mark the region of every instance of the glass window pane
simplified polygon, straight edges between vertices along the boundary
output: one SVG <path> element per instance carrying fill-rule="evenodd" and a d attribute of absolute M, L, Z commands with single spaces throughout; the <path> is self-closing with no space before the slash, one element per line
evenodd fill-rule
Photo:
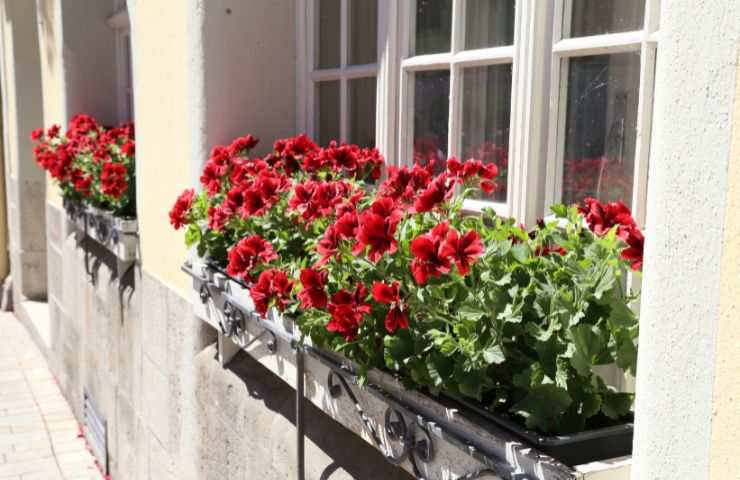
<path fill-rule="evenodd" d="M 497 189 L 491 194 L 482 194 L 477 198 L 505 203 L 507 198 L 508 156 L 511 108 L 512 64 L 464 69 L 463 75 L 462 136 L 461 143 L 462 161 L 472 158 L 481 160 L 486 163 L 495 163 L 500 173 L 496 179 Z"/>
<path fill-rule="evenodd" d="M 316 121 L 318 133 L 318 141 L 323 146 L 327 144 L 332 140 L 339 140 L 340 132 L 340 81 L 319 82 L 316 89 L 318 110 Z"/>
<path fill-rule="evenodd" d="M 423 164 L 434 162 L 442 169 L 447 157 L 448 147 L 449 96 L 450 90 L 450 74 L 449 70 L 439 71 L 416 72 L 414 76 L 414 118 L 413 151 L 414 161 Z"/>
<path fill-rule="evenodd" d="M 317 12 L 318 16 L 318 51 L 317 67 L 322 69 L 331 68 L 335 68 L 340 66 L 340 47 L 341 25 L 341 0 L 318 0 Z"/>
<path fill-rule="evenodd" d="M 416 0 L 415 17 L 415 32 L 414 43 L 411 49 L 413 55 L 418 55 L 449 52 L 451 48 L 452 12 L 452 0 Z"/>
<path fill-rule="evenodd" d="M 349 142 L 357 144 L 362 147 L 371 147 L 375 146 L 376 96 L 376 77 L 365 78 L 352 80 L 349 81 L 350 123 L 350 135 Z"/>
<path fill-rule="evenodd" d="M 378 5 L 377 0 L 351 0 L 349 3 L 350 17 L 349 22 L 349 38 L 348 63 L 351 65 L 357 65 L 377 63 L 377 37 L 378 15 Z"/>
<path fill-rule="evenodd" d="M 479 49 L 513 44 L 515 0 L 468 0 L 465 4 L 465 49 Z"/>
<path fill-rule="evenodd" d="M 602 201 L 622 200 L 629 206 L 631 202 L 633 183 L 640 68 L 640 53 L 623 53 L 619 54 L 574 58 L 569 60 L 563 178 L 563 201 L 567 204 L 581 202 L 589 195 Z"/>
<path fill-rule="evenodd" d="M 572 8 L 570 28 L 563 28 L 564 32 L 569 32 L 571 37 L 577 37 L 638 30 L 643 28 L 645 8 L 645 0 L 572 0 Z"/>

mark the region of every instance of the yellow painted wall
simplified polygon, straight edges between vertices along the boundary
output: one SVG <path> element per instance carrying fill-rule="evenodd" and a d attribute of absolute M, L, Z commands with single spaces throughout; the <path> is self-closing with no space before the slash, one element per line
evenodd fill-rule
<path fill-rule="evenodd" d="M 740 456 L 740 214 L 740 133 L 740 52 L 739 50 L 734 107 L 731 158 L 729 164 L 727 198 L 721 275 L 722 275 L 719 325 L 717 335 L 716 366 L 713 399 L 712 438 L 710 468 L 710 479 L 722 479 L 737 478 L 737 461 Z"/>
<path fill-rule="evenodd" d="M 65 126 L 64 89 L 63 70 L 61 52 L 61 34 L 60 30 L 61 24 L 59 0 L 39 0 L 37 4 L 37 14 L 39 26 L 39 42 L 43 96 L 44 128 L 54 124 Z M 58 206 L 62 203 L 58 188 L 53 183 L 48 176 L 46 192 L 48 202 Z"/>
<path fill-rule="evenodd" d="M 142 263 L 145 270 L 183 293 L 189 292 L 187 278 L 179 268 L 186 257 L 182 231 L 174 231 L 169 224 L 168 212 L 176 197 L 190 182 L 188 163 L 189 137 L 187 114 L 187 11 L 181 0 L 138 1 L 132 20 L 135 103 L 137 139 L 137 203 L 140 233 Z"/>

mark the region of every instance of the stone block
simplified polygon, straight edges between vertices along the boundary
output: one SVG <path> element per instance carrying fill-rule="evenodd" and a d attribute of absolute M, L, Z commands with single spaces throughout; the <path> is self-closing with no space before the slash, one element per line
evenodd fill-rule
<path fill-rule="evenodd" d="M 167 446 L 170 438 L 169 433 L 170 408 L 169 389 L 169 380 L 167 374 L 161 371 L 157 365 L 151 360 L 147 354 L 143 354 L 142 384 L 143 394 L 143 417 L 146 425 L 161 444 Z"/>
<path fill-rule="evenodd" d="M 115 448 L 111 457 L 111 473 L 113 478 L 128 479 L 132 479 L 136 477 L 138 459 L 136 452 L 137 430 L 138 432 L 140 422 L 133 407 L 126 399 L 119 396 L 116 407 L 117 407 L 116 416 L 117 415 L 115 438 Z"/>
<path fill-rule="evenodd" d="M 167 330 L 167 289 L 156 279 L 152 277 L 144 271 L 142 275 L 142 313 L 144 334 L 143 335 L 143 343 L 144 351 L 155 364 L 163 371 L 167 371 L 167 345 L 169 332 Z"/>

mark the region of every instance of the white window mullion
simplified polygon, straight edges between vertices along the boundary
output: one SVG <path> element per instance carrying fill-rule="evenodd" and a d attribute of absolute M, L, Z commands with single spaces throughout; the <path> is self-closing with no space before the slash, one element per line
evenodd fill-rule
<path fill-rule="evenodd" d="M 447 150 L 447 157 L 460 157 L 460 127 L 462 111 L 462 67 L 456 66 L 449 64 L 448 66 L 450 74 L 449 108 Z M 451 40 L 451 49 L 452 57 L 450 63 L 454 57 L 462 48 L 463 37 L 464 5 L 463 0 L 453 0 Z"/>
<path fill-rule="evenodd" d="M 376 108 L 376 146 L 385 155 L 388 165 L 397 165 L 395 136 L 396 112 L 395 108 L 398 91 L 398 79 L 397 58 L 395 54 L 398 50 L 397 40 L 398 42 L 397 8 L 389 2 L 380 1 L 378 7 L 379 24 L 377 52 L 386 52 L 380 56 L 380 62 L 377 69 Z"/>
<path fill-rule="evenodd" d="M 342 77 L 340 80 L 340 128 L 339 139 L 337 139 L 340 143 L 348 141 L 349 133 L 349 83 L 347 77 Z"/>
<path fill-rule="evenodd" d="M 552 50 L 563 57 L 570 56 L 582 56 L 639 51 L 641 43 L 644 38 L 644 31 L 635 31 L 633 32 L 627 32 L 584 37 L 562 39 L 553 45 Z"/>
<path fill-rule="evenodd" d="M 550 80 L 548 75 L 550 67 L 548 54 L 552 40 L 551 34 L 553 9 L 551 4 L 544 7 L 536 0 L 518 0 L 516 6 L 515 47 L 513 70 L 511 111 L 511 128 L 509 144 L 509 168 L 508 189 L 511 207 L 510 214 L 529 227 L 544 215 L 543 206 L 544 201 L 548 122 L 547 117 L 549 101 L 548 92 Z"/>

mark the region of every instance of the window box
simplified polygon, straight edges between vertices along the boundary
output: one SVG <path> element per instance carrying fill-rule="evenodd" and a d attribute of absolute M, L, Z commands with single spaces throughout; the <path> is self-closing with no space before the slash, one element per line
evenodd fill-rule
<path fill-rule="evenodd" d="M 116 257 L 120 267 L 125 267 L 120 271 L 125 271 L 137 260 L 138 240 L 138 223 L 136 218 L 115 216 L 110 212 L 78 203 L 65 200 L 64 206 L 68 219 L 78 232 L 94 240 Z"/>
<path fill-rule="evenodd" d="M 397 464 L 412 474 L 426 478 L 456 478 L 465 474 L 474 479 L 486 474 L 511 479 L 629 479 L 630 457 L 567 465 L 541 452 L 545 450 L 560 454 L 567 461 L 579 459 L 561 449 L 569 445 L 577 448 L 609 445 L 628 452 L 631 445 L 631 425 L 570 436 L 544 437 L 513 427 L 503 419 L 447 398 L 435 398 L 407 389 L 394 377 L 378 370 L 369 372 L 367 385 L 357 386 L 354 365 L 338 354 L 314 347 L 308 341 L 303 347 L 298 344 L 297 330 L 290 319 L 272 309 L 265 319 L 257 314 L 244 285 L 199 259 L 183 265 L 183 269 L 192 279 L 195 298 L 193 305 L 194 313 L 219 331 L 219 361 L 224 365 L 240 350 L 244 350 L 292 386 L 297 388 L 299 377 L 297 355 L 304 355 L 306 390 L 305 397 L 326 413 L 376 446 L 390 462 Z"/>

